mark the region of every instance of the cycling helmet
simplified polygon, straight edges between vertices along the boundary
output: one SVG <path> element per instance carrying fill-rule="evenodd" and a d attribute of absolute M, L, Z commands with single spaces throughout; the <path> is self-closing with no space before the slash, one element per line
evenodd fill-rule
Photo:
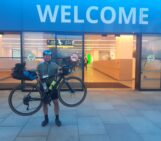
<path fill-rule="evenodd" d="M 43 56 L 48 55 L 52 56 L 52 52 L 49 50 L 44 50 L 43 52 Z"/>

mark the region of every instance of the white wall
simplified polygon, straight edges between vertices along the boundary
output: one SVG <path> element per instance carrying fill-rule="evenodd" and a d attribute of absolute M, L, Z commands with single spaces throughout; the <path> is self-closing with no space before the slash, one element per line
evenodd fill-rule
<path fill-rule="evenodd" d="M 133 35 L 122 35 L 118 37 L 116 37 L 116 59 L 132 59 L 133 57 L 133 52 L 134 46 L 133 42 L 134 38 L 133 40 Z"/>

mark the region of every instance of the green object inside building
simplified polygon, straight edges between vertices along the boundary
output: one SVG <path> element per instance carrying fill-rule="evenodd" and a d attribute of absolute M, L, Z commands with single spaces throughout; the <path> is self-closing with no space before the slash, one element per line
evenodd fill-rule
<path fill-rule="evenodd" d="M 91 64 L 92 60 L 91 58 L 91 54 L 89 52 L 87 55 L 88 64 Z"/>

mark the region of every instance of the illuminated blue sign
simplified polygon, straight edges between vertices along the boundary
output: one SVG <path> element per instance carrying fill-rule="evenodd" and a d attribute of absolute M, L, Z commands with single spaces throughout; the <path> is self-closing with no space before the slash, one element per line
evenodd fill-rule
<path fill-rule="evenodd" d="M 132 2 L 129 0 L 100 0 L 86 0 L 83 4 L 82 0 L 46 0 L 7 0 L 3 1 L 0 1 L 0 31 L 32 31 L 65 32 L 78 32 L 101 33 L 161 33 L 161 27 L 160 29 L 161 21 L 161 0 L 155 0 L 155 4 L 150 0 L 146 0 L 146 2 L 136 0 Z"/>

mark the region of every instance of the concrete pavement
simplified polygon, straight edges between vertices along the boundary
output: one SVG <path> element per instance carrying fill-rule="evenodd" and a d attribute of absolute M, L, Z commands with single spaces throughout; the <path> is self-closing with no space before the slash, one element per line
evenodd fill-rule
<path fill-rule="evenodd" d="M 54 123 L 54 117 L 52 105 L 50 108 L 49 113 L 50 122 L 49 125 L 45 127 L 41 127 L 41 122 L 43 118 L 42 110 L 32 116 L 27 117 L 23 117 L 15 114 L 9 108 L 7 99 L 8 97 L 9 91 L 0 91 L 0 137 L 1 141 L 67 141 L 131 141 L 161 141 L 161 92 L 144 92 L 125 90 L 101 90 L 89 89 L 87 97 L 81 105 L 74 108 L 70 108 L 60 105 L 60 115 L 62 123 L 62 127 L 56 127 Z"/>

